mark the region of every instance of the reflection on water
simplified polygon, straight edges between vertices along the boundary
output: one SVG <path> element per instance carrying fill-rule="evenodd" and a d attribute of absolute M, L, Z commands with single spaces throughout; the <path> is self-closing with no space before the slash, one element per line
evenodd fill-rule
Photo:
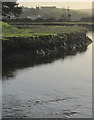
<path fill-rule="evenodd" d="M 26 117 L 33 118 L 31 117 L 40 118 L 56 118 L 56 117 L 60 118 L 62 117 L 66 118 L 73 117 L 71 118 L 87 117 L 91 117 L 92 113 L 92 98 L 91 100 L 92 92 L 92 64 L 91 60 L 92 52 L 92 45 L 90 45 L 87 50 L 85 49 L 80 52 L 82 53 L 69 53 L 70 55 L 63 54 L 59 55 L 48 56 L 44 58 L 40 59 L 36 58 L 37 59 L 32 59 L 30 58 L 22 60 L 3 63 L 3 117 L 15 117 L 19 116 L 22 117 Z M 90 33 L 87 34 L 91 37 Z"/>
<path fill-rule="evenodd" d="M 26 69 L 28 67 L 34 67 L 42 64 L 46 64 L 50 63 L 48 64 L 55 62 L 53 61 L 61 59 L 64 60 L 70 58 L 71 58 L 77 54 L 84 54 L 85 51 L 86 53 L 87 48 L 83 48 L 83 49 L 80 50 L 82 51 L 71 53 L 69 50 L 68 54 L 66 53 L 61 53 L 60 55 L 60 53 L 56 55 L 51 55 L 44 57 L 40 58 L 36 58 L 32 59 L 33 58 L 27 58 L 16 60 L 10 61 L 12 62 L 8 61 L 8 62 L 3 61 L 3 80 L 5 80 L 8 79 L 6 80 L 13 78 L 11 77 L 15 77 L 15 71 L 19 69 L 24 69 L 25 68 Z"/>

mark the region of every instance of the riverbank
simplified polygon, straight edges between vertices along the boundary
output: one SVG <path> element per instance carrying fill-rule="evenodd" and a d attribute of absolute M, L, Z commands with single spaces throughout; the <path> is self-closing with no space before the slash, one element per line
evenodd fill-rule
<path fill-rule="evenodd" d="M 80 49 L 86 49 L 88 45 L 92 42 L 86 35 L 86 31 L 84 28 L 76 26 L 75 27 L 61 26 L 32 26 L 32 29 L 19 29 L 11 26 L 7 26 L 5 25 L 3 29 L 5 30 L 3 33 L 3 39 L 2 43 L 3 47 L 3 59 L 16 59 L 26 57 L 39 57 L 39 58 L 51 55 L 57 54 L 61 54 L 67 53 L 67 54 L 71 52 L 78 52 L 82 50 Z M 6 27 L 6 31 L 5 29 Z M 10 27 L 10 31 L 9 29 Z M 7 32 L 8 30 L 8 34 Z"/>

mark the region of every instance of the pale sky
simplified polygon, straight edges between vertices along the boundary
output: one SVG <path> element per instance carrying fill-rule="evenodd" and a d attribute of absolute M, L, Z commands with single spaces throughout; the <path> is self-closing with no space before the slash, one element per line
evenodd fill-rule
<path fill-rule="evenodd" d="M 21 6 L 29 7 L 44 6 L 56 6 L 60 8 L 66 7 L 70 7 L 72 9 L 88 9 L 92 8 L 92 0 L 79 0 L 79 2 L 77 2 L 77 0 L 74 1 L 76 2 L 70 2 L 74 0 L 47 0 L 49 1 L 45 0 L 24 0 L 24 3 L 23 0 L 18 0 L 18 4 L 19 2 Z M 43 2 L 38 2 L 41 1 Z M 57 1 L 59 2 L 54 2 Z M 68 2 L 63 2 L 66 1 Z M 31 1 L 33 2 L 30 2 Z"/>
<path fill-rule="evenodd" d="M 94 0 L 18 0 L 16 1 L 23 2 L 93 2 Z"/>

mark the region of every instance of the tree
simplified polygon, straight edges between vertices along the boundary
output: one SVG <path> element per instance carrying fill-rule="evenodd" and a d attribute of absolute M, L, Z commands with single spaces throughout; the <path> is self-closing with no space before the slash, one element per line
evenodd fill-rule
<path fill-rule="evenodd" d="M 62 10 L 62 15 L 61 16 L 63 20 L 66 19 L 66 9 L 64 7 Z"/>
<path fill-rule="evenodd" d="M 69 6 L 67 9 L 68 17 L 68 19 L 71 20 L 71 16 Z"/>
<path fill-rule="evenodd" d="M 18 6 L 19 4 L 15 2 L 2 2 L 2 15 L 6 17 L 10 18 L 10 16 L 14 15 L 15 17 L 19 17 L 19 16 L 22 12 L 22 8 Z"/>

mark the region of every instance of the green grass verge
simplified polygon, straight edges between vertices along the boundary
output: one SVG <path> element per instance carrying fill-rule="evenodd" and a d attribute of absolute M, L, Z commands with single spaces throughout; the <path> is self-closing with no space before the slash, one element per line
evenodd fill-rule
<path fill-rule="evenodd" d="M 8 24 L 9 23 L 2 22 L 2 36 L 4 39 L 8 37 L 34 37 L 38 36 L 36 37 L 43 35 L 43 36 L 46 35 L 58 35 L 64 33 L 71 33 L 85 31 L 85 28 L 75 25 L 76 26 L 50 26 L 36 25 L 31 25 L 27 26 L 30 28 L 26 28 L 28 27 L 24 25 L 24 27 L 23 29 L 20 29 Z M 23 25 L 21 26 L 22 28 L 23 26 Z"/>

